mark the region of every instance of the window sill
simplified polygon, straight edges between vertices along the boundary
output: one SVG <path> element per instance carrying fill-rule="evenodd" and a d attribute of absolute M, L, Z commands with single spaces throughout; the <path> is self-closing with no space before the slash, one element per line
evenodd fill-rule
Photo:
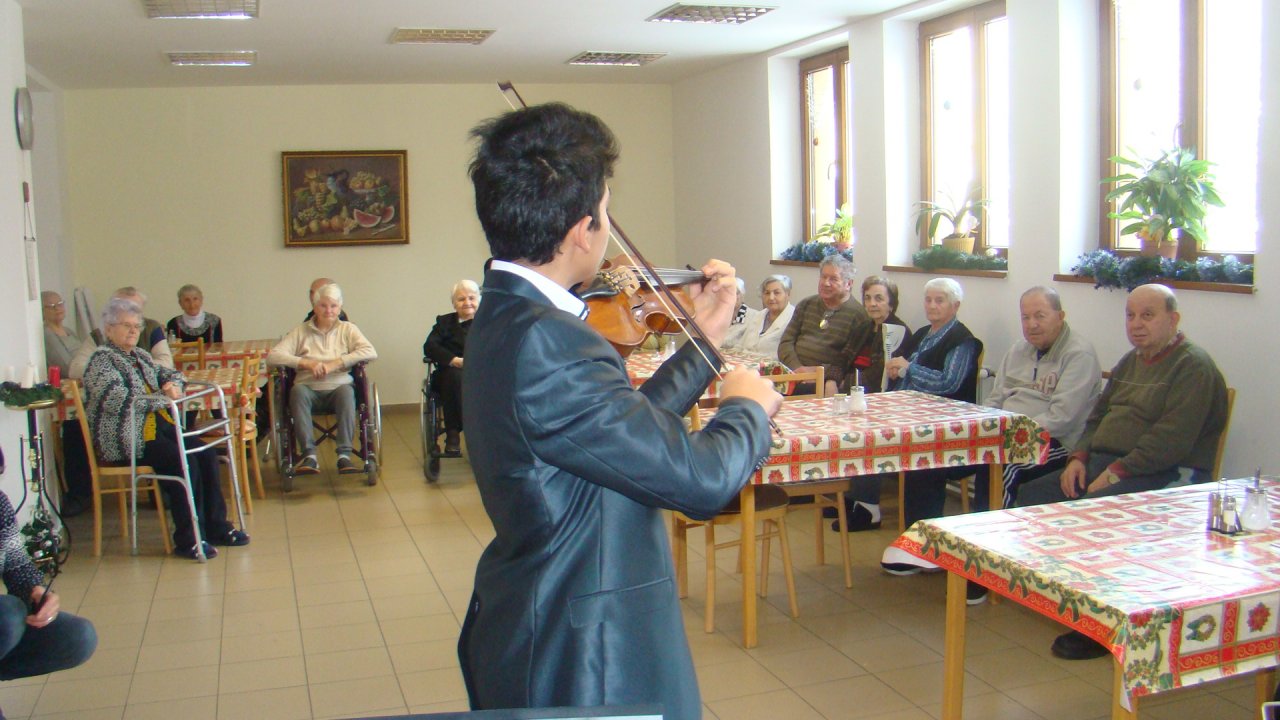
<path fill-rule="evenodd" d="M 770 265 L 801 267 L 811 267 L 816 268 L 819 264 L 818 262 L 798 261 L 778 259 L 770 259 Z"/>
<path fill-rule="evenodd" d="M 883 270 L 887 272 L 903 272 L 907 273 L 965 277 L 976 277 L 983 278 L 1006 279 L 1008 272 L 1004 270 L 985 270 L 940 268 L 933 270 L 926 270 L 913 266 L 884 265 Z"/>
<path fill-rule="evenodd" d="M 1256 286 L 1230 283 L 1207 282 L 1172 280 L 1160 280 L 1159 283 L 1175 289 L 1251 295 L 1256 293 Z M 1092 277 L 1069 274 L 1055 274 L 1053 277 L 1054 281 L 1093 285 L 1097 284 Z"/>

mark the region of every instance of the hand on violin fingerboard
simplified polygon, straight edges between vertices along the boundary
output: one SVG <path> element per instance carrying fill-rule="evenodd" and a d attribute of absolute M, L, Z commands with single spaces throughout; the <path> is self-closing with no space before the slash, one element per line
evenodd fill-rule
<path fill-rule="evenodd" d="M 694 303 L 693 313 L 709 340 L 719 347 L 722 342 L 737 309 L 736 282 L 736 272 L 732 265 L 720 260 L 711 259 L 699 269 L 707 279 L 701 286 L 693 285 L 688 293 L 693 297 Z"/>

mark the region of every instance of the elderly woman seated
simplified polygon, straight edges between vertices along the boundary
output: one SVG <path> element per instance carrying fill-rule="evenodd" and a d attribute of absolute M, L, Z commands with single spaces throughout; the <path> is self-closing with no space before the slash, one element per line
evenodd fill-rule
<path fill-rule="evenodd" d="M 925 284 L 925 314 L 929 324 L 919 329 L 904 342 L 897 356 L 885 364 L 894 390 L 914 390 L 968 402 L 976 402 L 978 360 L 982 352 L 982 343 L 956 318 L 964 295 L 960 285 L 951 278 L 936 278 Z M 918 520 L 942 516 L 945 502 L 945 485 L 947 481 L 973 474 L 972 467 L 912 471 L 906 474 L 904 505 L 905 520 L 908 527 Z M 904 558 L 905 552 L 889 547 L 882 558 L 882 568 L 893 574 L 912 574 L 928 568 Z M 982 489 L 985 483 L 975 483 Z"/>
<path fill-rule="evenodd" d="M 220 317 L 203 310 L 203 294 L 200 288 L 192 283 L 180 287 L 177 297 L 184 314 L 171 318 L 166 325 L 166 331 L 170 336 L 175 337 L 181 342 L 193 342 L 202 339 L 206 345 L 223 341 L 223 330 Z"/>
<path fill-rule="evenodd" d="M 352 456 L 357 409 L 352 377 L 348 371 L 358 363 L 377 359 L 376 350 L 355 325 L 340 319 L 343 301 L 342 291 L 336 283 L 320 286 L 313 295 L 313 314 L 311 318 L 288 333 L 267 355 L 267 364 L 295 369 L 297 374 L 290 393 L 289 402 L 296 439 L 300 444 L 301 458 L 293 469 L 296 474 L 315 474 L 319 472 L 312 422 L 313 411 L 331 412 L 337 415 L 336 442 L 338 472 L 342 474 L 360 473 L 364 470 L 356 466 Z"/>
<path fill-rule="evenodd" d="M 438 369 L 432 381 L 442 400 L 446 439 L 444 452 L 446 456 L 460 456 L 460 433 L 463 428 L 461 407 L 464 354 L 467 335 L 480 301 L 480 289 L 474 281 L 463 279 L 454 284 L 451 293 L 451 301 L 455 312 L 437 316 L 435 324 L 423 344 L 423 355 L 437 365 Z"/>
<path fill-rule="evenodd" d="M 186 383 L 181 373 L 156 364 L 151 355 L 137 346 L 144 327 L 141 306 L 130 300 L 116 297 L 108 301 L 102 316 L 105 340 L 91 355 L 84 374 L 88 419 L 99 457 L 105 462 L 128 463 L 131 451 L 141 464 L 152 466 L 158 474 L 182 476 L 179 440 L 167 403 L 157 398 L 139 402 L 134 424 L 129 424 L 131 408 L 139 397 L 161 393 L 175 400 L 181 397 Z M 162 482 L 173 518 L 175 554 L 196 559 L 196 522 L 200 529 L 206 557 L 215 557 L 217 552 L 211 545 L 247 546 L 251 538 L 228 521 L 225 501 L 222 495 L 215 450 L 207 449 L 190 454 L 187 461 L 197 515 L 192 519 L 184 486 L 175 482 Z M 185 439 L 188 448 L 204 444 L 197 436 Z"/>
<path fill-rule="evenodd" d="M 776 358 L 778 345 L 783 332 L 791 321 L 795 308 L 790 302 L 791 280 L 787 275 L 769 275 L 761 285 L 760 290 L 763 309 L 748 308 L 741 322 L 731 326 L 722 349 L 736 349 Z"/>

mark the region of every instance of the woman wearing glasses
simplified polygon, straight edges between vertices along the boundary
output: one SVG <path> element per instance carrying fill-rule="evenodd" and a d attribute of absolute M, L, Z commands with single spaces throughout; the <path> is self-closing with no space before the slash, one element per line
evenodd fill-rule
<path fill-rule="evenodd" d="M 160 393 L 174 399 L 181 397 L 186 382 L 180 372 L 157 365 L 150 354 L 137 346 L 145 324 L 139 304 L 117 296 L 107 303 L 102 318 L 106 341 L 91 354 L 84 376 L 88 419 L 99 457 L 106 462 L 128 463 L 131 450 L 139 463 L 152 466 L 158 474 L 182 476 L 180 450 L 174 423 L 165 402 L 153 399 L 140 404 L 132 427 L 128 424 L 135 397 Z M 212 559 L 217 553 L 211 545 L 240 546 L 249 544 L 249 536 L 231 525 L 221 490 L 216 455 L 211 448 L 187 456 L 197 516 L 192 519 L 183 485 L 175 482 L 162 482 L 174 522 L 173 541 L 177 556 L 197 558 L 194 521 L 199 521 L 205 556 Z M 203 444 L 198 437 L 187 438 L 187 447 Z"/>
<path fill-rule="evenodd" d="M 68 377 L 70 361 L 84 340 L 76 332 L 64 326 L 66 315 L 66 304 L 58 292 L 44 291 L 41 295 L 42 310 L 44 329 L 44 340 L 48 365 L 60 367 L 63 377 Z"/>

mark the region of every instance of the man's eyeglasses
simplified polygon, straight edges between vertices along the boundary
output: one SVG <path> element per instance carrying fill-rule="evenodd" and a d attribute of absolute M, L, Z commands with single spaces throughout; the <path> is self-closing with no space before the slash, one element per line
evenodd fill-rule
<path fill-rule="evenodd" d="M 117 323 L 112 323 L 111 326 L 120 326 L 125 328 L 136 332 L 140 332 L 144 329 L 144 325 L 140 324 L 119 322 Z"/>
<path fill-rule="evenodd" d="M 43 307 L 52 309 L 65 306 L 65 301 L 59 301 L 55 303 L 49 303 L 43 304 Z"/>

